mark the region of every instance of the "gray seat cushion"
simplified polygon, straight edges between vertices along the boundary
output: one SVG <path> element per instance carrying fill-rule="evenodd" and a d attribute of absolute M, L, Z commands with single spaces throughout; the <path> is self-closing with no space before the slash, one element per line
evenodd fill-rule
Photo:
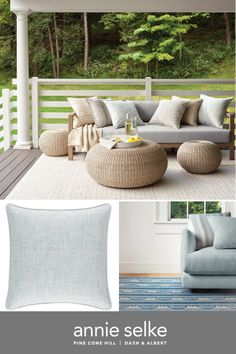
<path fill-rule="evenodd" d="M 229 130 L 221 129 L 214 127 L 200 125 L 195 127 L 187 125 L 181 125 L 180 129 L 173 128 L 162 126 L 145 124 L 144 126 L 139 126 L 138 129 L 140 136 L 147 140 L 151 140 L 158 143 L 182 143 L 186 141 L 193 140 L 206 140 L 211 141 L 217 143 L 229 143 L 230 134 Z M 112 126 L 108 126 L 101 129 L 103 137 L 107 137 L 113 135 L 120 134 L 124 134 L 124 128 L 116 129 Z M 144 118 L 140 115 L 142 119 Z"/>
<path fill-rule="evenodd" d="M 186 260 L 184 268 L 184 272 L 192 274 L 203 275 L 236 275 L 236 249 L 216 249 L 213 247 L 207 247 L 202 249 L 195 252 L 191 253 L 186 256 Z"/>

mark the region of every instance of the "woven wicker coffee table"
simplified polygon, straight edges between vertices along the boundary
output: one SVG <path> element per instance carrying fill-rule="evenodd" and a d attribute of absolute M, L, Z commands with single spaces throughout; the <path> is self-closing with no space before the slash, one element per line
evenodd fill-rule
<path fill-rule="evenodd" d="M 193 141 L 189 141 L 182 144 L 179 149 L 177 155 L 177 159 L 180 165 L 188 172 L 195 174 L 206 174 L 211 173 L 216 171 L 220 164 L 222 159 L 222 155 L 220 150 L 218 146 L 212 142 L 208 141 L 194 140 Z"/>
<path fill-rule="evenodd" d="M 168 161 L 167 160 L 167 156 L 163 148 L 159 145 L 150 141 L 144 140 L 142 145 L 133 148 L 111 149 L 106 148 L 98 143 L 94 146 L 91 149 L 87 154 L 85 162 L 86 162 L 86 167 L 89 174 L 97 183 L 107 186 L 117 188 L 136 188 L 153 184 L 162 178 L 167 168 Z"/>

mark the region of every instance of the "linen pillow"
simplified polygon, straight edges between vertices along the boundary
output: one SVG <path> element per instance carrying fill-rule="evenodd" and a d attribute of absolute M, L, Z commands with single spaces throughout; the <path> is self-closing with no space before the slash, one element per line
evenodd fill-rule
<path fill-rule="evenodd" d="M 87 100 L 91 110 L 96 127 L 101 128 L 103 127 L 112 125 L 112 122 L 108 111 L 105 104 L 104 105 L 104 100 L 96 98 L 88 98 Z"/>
<path fill-rule="evenodd" d="M 212 246 L 214 241 L 214 234 L 210 225 L 208 221 L 212 217 L 216 216 L 223 217 L 223 216 L 230 217 L 232 213 L 228 212 L 223 213 L 203 214 L 190 214 L 189 216 L 189 220 L 188 229 L 192 232 L 193 232 L 196 238 L 197 244 L 197 249 L 206 248 L 204 247 Z"/>
<path fill-rule="evenodd" d="M 198 123 L 203 125 L 212 126 L 219 128 L 223 128 L 223 124 L 225 116 L 226 110 L 233 98 L 234 97 L 224 98 L 216 98 L 201 94 L 200 96 L 203 100 L 203 101 L 199 110 L 198 119 Z"/>
<path fill-rule="evenodd" d="M 111 305 L 107 281 L 107 233 L 111 207 L 107 204 L 85 209 L 69 210 L 50 210 L 28 209 L 9 204 L 6 208 L 7 212 L 10 234 L 10 263 L 9 286 L 6 304 L 7 309 L 14 309 L 25 306 L 43 303 L 78 303 L 109 310 Z"/>
<path fill-rule="evenodd" d="M 202 102 L 202 99 L 196 99 L 192 100 L 181 98 L 177 96 L 172 96 L 172 100 L 177 101 L 182 101 L 187 103 L 187 106 L 182 118 L 181 123 L 181 124 L 185 124 L 193 126 L 197 126 L 198 113 Z"/>
<path fill-rule="evenodd" d="M 154 114 L 149 123 L 152 124 L 156 124 L 175 128 L 179 129 L 180 127 L 180 123 L 188 103 L 182 101 L 166 100 L 160 100 L 160 102 Z"/>
<path fill-rule="evenodd" d="M 213 231 L 214 235 L 214 242 L 213 244 L 214 248 L 221 249 L 228 249 L 232 248 L 236 249 L 236 218 L 232 218 L 215 216 L 213 217 L 208 219 L 208 221 Z"/>
<path fill-rule="evenodd" d="M 72 107 L 73 111 L 75 112 L 77 117 L 74 120 L 73 128 L 80 127 L 78 126 L 83 126 L 87 124 L 94 124 L 93 116 L 86 98 L 67 98 L 68 101 Z"/>
<path fill-rule="evenodd" d="M 143 121 L 141 119 L 133 102 L 127 101 L 104 101 L 110 115 L 114 128 L 120 128 L 125 126 L 126 118 L 127 114 L 129 114 L 130 119 L 135 118 L 137 119 L 137 125 L 144 125 Z"/>

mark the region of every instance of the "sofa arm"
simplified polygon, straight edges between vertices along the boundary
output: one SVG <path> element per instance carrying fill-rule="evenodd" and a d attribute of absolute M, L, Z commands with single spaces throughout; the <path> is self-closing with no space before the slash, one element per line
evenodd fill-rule
<path fill-rule="evenodd" d="M 228 112 L 227 110 L 226 115 L 226 117 L 230 119 L 229 120 L 228 126 L 230 131 L 233 136 L 233 140 L 234 140 L 234 136 L 235 124 L 235 113 L 233 112 Z"/>
<path fill-rule="evenodd" d="M 181 248 L 181 270 L 182 272 L 185 271 L 186 259 L 187 254 L 191 253 L 196 251 L 196 239 L 194 235 L 190 230 L 186 229 L 182 231 Z"/>
<path fill-rule="evenodd" d="M 74 114 L 70 114 L 68 117 L 68 133 L 70 133 L 72 131 L 73 127 L 73 118 Z"/>
<path fill-rule="evenodd" d="M 229 118 L 235 118 L 235 113 L 233 112 L 226 111 L 226 116 Z"/>
<path fill-rule="evenodd" d="M 73 124 L 74 120 L 77 116 L 75 112 L 71 113 L 73 114 L 69 114 L 68 119 L 68 133 L 69 133 L 71 132 L 73 128 Z"/>

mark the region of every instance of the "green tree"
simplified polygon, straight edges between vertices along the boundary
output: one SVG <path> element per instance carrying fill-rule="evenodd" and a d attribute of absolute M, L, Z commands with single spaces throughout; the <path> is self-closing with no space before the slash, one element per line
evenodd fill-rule
<path fill-rule="evenodd" d="M 0 65 L 1 71 L 8 75 L 11 74 L 15 75 L 16 55 L 16 23 L 15 16 L 10 10 L 10 0 L 0 0 Z"/>
<path fill-rule="evenodd" d="M 185 201 L 178 201 L 176 202 L 171 202 L 171 219 L 183 219 L 187 218 L 187 202 Z"/>
<path fill-rule="evenodd" d="M 183 39 L 183 36 L 188 33 L 190 29 L 197 28 L 196 24 L 191 23 L 191 20 L 197 15 L 193 14 L 182 15 L 168 14 L 160 15 L 149 14 L 146 17 L 144 22 L 134 30 L 132 38 L 128 43 L 128 47 L 129 51 L 120 56 L 120 60 L 137 61 L 145 64 L 148 72 L 149 63 L 150 64 L 154 62 L 157 68 L 159 62 L 174 60 L 178 53 L 181 61 L 182 59 L 184 50 L 187 51 L 187 46 Z M 123 20 L 127 21 L 129 19 L 128 15 L 123 15 Z"/>

